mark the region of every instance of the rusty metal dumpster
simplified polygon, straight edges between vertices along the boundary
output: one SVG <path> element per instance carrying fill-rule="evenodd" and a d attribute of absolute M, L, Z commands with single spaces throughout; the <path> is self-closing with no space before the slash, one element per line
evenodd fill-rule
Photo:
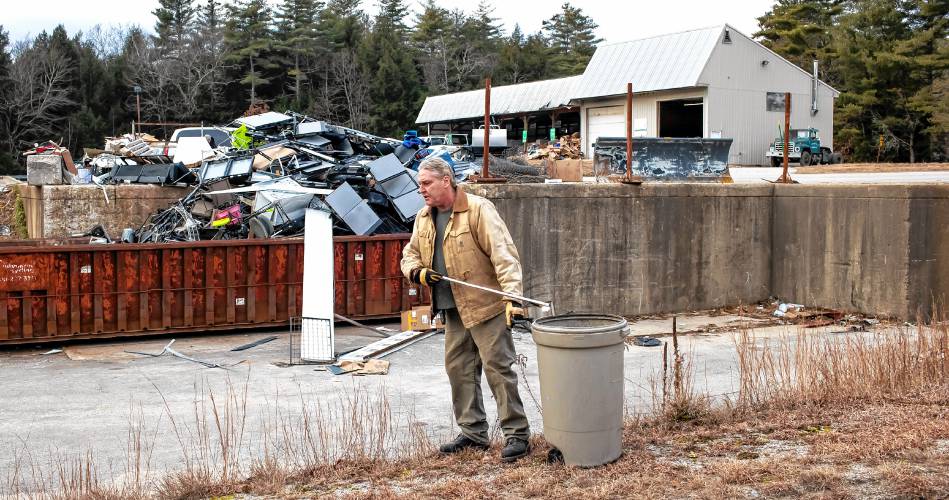
<path fill-rule="evenodd" d="M 178 332 L 200 332 L 219 329 L 284 325 L 301 313 L 303 262 L 303 239 L 289 239 L 210 241 L 161 244 L 51 245 L 46 242 L 0 246 L 0 344 L 53 341 L 69 338 L 89 338 Z M 404 279 L 399 269 L 402 248 L 410 235 L 402 234 L 365 237 L 349 236 L 335 237 L 335 312 L 356 319 L 397 317 L 401 311 L 429 300 L 427 294 Z"/>

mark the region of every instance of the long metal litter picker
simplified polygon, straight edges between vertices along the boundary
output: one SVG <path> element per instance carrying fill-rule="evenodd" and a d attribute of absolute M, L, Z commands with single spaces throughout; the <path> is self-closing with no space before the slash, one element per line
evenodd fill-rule
<path fill-rule="evenodd" d="M 484 291 L 511 298 L 524 302 L 539 306 L 543 312 L 551 312 L 553 315 L 553 309 L 552 302 L 545 302 L 506 292 L 470 283 L 443 275 L 442 279 L 449 282 L 478 289 Z"/>

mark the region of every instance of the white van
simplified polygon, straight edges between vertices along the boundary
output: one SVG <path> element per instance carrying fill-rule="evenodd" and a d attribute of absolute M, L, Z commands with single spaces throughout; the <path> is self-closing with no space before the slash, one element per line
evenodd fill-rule
<path fill-rule="evenodd" d="M 231 132 L 236 129 L 233 127 L 186 127 L 175 130 L 165 147 L 163 153 L 168 156 L 174 156 L 177 143 L 181 138 L 200 137 L 210 138 L 209 143 L 212 148 L 223 147 L 231 147 L 232 143 Z"/>

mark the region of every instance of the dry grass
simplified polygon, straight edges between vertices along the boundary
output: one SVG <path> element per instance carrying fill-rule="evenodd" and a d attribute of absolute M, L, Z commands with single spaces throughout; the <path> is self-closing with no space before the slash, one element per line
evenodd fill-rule
<path fill-rule="evenodd" d="M 824 337 L 802 333 L 775 343 L 761 342 L 745 329 L 736 337 L 740 387 L 737 409 L 753 411 L 765 408 L 791 408 L 807 405 L 822 406 L 862 401 L 878 402 L 885 401 L 944 401 L 949 391 L 949 327 L 936 321 L 933 326 L 923 326 L 913 329 L 904 328 L 864 334 L 856 332 L 840 337 Z"/>
<path fill-rule="evenodd" d="M 829 173 L 865 173 L 888 172 L 913 172 L 936 171 L 949 171 L 949 163 L 918 163 L 914 164 L 904 163 L 854 163 L 850 164 L 798 167 L 796 171 L 796 175 L 814 173 L 814 174 Z"/>
<path fill-rule="evenodd" d="M 811 497 L 945 497 L 949 489 L 949 326 L 939 322 L 905 331 L 819 338 L 808 330 L 771 343 L 742 331 L 736 339 L 740 386 L 734 400 L 714 401 L 692 389 L 691 353 L 682 353 L 674 336 L 666 369 L 655 378 L 655 414 L 630 418 L 624 427 L 624 456 L 615 463 L 588 470 L 546 463 L 547 444 L 535 437 L 533 454 L 512 465 L 497 461 L 498 443 L 488 453 L 470 452 L 448 457 L 435 453 L 430 435 L 419 425 L 396 421 L 385 393 L 369 395 L 355 391 L 336 402 L 319 404 L 301 400 L 293 412 L 271 404 L 255 440 L 248 439 L 247 384 L 233 384 L 222 397 L 196 387 L 196 407 L 187 422 L 167 416 L 182 453 L 182 470 L 156 480 L 147 474 L 153 431 L 137 422 L 130 433 L 128 463 L 122 482 L 102 476 L 91 453 L 72 461 L 56 456 L 43 465 L 27 452 L 17 456 L 17 478 L 6 485 L 13 495 L 40 498 L 201 498 L 238 493 L 284 498 L 340 497 L 345 498 L 504 498 Z M 344 424 L 330 424 L 330 415 L 347 414 Z M 410 429 L 409 435 L 395 435 L 394 429 Z"/>

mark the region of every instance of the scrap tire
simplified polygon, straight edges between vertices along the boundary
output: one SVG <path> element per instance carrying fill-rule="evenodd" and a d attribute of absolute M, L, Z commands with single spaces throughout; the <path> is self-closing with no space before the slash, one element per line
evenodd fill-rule
<path fill-rule="evenodd" d="M 831 163 L 834 164 L 838 164 L 842 163 L 842 155 L 839 153 L 833 153 L 831 156 Z"/>
<path fill-rule="evenodd" d="M 802 167 L 811 165 L 812 156 L 810 152 L 808 151 L 803 151 L 801 154 L 799 164 Z"/>

